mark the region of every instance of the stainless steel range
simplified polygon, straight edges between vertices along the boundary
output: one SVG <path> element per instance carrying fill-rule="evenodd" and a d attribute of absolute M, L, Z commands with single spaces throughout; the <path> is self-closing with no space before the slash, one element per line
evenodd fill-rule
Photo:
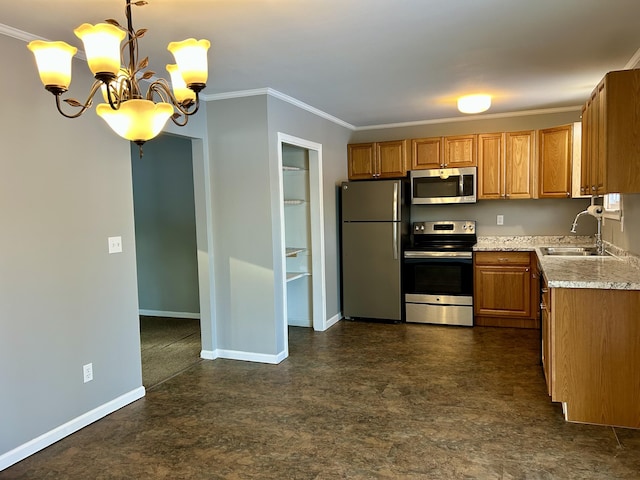
<path fill-rule="evenodd" d="M 469 326 L 473 326 L 473 272 L 472 249 L 477 241 L 475 221 L 438 221 L 434 222 L 418 222 L 413 224 L 410 245 L 404 249 L 403 272 L 406 318 L 406 322 Z"/>

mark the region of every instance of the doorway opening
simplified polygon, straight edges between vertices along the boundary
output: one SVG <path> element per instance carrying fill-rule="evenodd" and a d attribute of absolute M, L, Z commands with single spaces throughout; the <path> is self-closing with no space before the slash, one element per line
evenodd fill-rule
<path fill-rule="evenodd" d="M 311 327 L 315 330 L 323 331 L 327 328 L 326 317 L 326 295 L 324 263 L 324 224 L 322 186 L 322 148 L 321 144 L 290 136 L 282 133 L 278 133 L 278 152 L 280 172 L 281 226 L 283 273 L 282 282 L 285 342 L 285 349 L 288 343 L 288 326 Z"/>
<path fill-rule="evenodd" d="M 191 139 L 163 133 L 145 146 L 144 156 L 139 158 L 138 147 L 132 143 L 132 171 L 141 347 L 143 385 L 149 389 L 201 361 L 200 354 L 202 349 L 196 221 L 196 211 L 194 187 L 194 158 Z"/>

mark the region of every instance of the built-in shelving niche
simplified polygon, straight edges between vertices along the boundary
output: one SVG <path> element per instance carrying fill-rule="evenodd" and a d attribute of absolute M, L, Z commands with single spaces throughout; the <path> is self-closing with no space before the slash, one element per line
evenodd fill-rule
<path fill-rule="evenodd" d="M 309 154 L 307 149 L 298 147 L 293 145 L 283 144 L 282 148 L 284 209 L 287 298 L 287 319 L 288 325 L 294 326 L 313 327 L 312 254 L 310 198 L 309 177 Z"/>

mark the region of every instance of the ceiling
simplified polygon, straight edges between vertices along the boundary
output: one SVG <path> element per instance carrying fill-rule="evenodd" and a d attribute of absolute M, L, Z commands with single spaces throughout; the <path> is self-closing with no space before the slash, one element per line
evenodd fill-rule
<path fill-rule="evenodd" d="M 133 27 L 150 29 L 140 42 L 141 53 L 150 57 L 150 69 L 167 78 L 164 65 L 174 61 L 165 46 L 171 41 L 192 37 L 210 39 L 212 46 L 209 52 L 209 78 L 204 98 L 223 93 L 271 88 L 359 128 L 409 122 L 433 121 L 460 117 L 455 100 L 458 95 L 485 92 L 494 96 L 490 114 L 575 107 L 581 105 L 606 72 L 635 66 L 640 56 L 640 0 L 205 0 L 148 0 L 148 5 L 133 8 Z M 3 4 L 0 22 L 16 29 L 51 40 L 63 40 L 81 48 L 82 44 L 71 31 L 82 23 L 99 23 L 110 17 L 125 25 L 124 0 L 22 0 Z M 71 83 L 70 94 L 82 98 L 86 92 L 75 92 Z"/>

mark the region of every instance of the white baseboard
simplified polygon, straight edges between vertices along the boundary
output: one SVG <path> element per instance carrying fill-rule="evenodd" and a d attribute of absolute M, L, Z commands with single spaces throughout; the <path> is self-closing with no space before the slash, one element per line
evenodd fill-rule
<path fill-rule="evenodd" d="M 47 432 L 32 440 L 4 454 L 0 455 L 0 471 L 1 471 L 64 438 L 98 420 L 135 401 L 145 396 L 145 387 L 140 387 L 121 396 L 71 420 L 68 422 Z"/>
<path fill-rule="evenodd" d="M 180 312 L 164 311 L 141 309 L 139 309 L 139 315 L 145 316 L 160 317 L 174 318 L 195 319 L 200 319 L 200 313 Z"/>
<path fill-rule="evenodd" d="M 337 323 L 342 319 L 342 313 L 340 312 L 335 315 L 327 320 L 325 323 L 325 330 L 329 329 L 331 327 Z"/>
<path fill-rule="evenodd" d="M 200 355 L 202 359 L 214 360 L 218 358 L 254 362 L 259 363 L 278 364 L 284 360 L 287 356 L 286 352 L 282 352 L 273 355 L 269 354 L 262 354 L 258 353 L 220 349 L 213 350 L 215 351 L 206 350 L 202 350 Z"/>
<path fill-rule="evenodd" d="M 208 360 L 214 360 L 218 358 L 217 350 L 201 350 L 200 354 L 200 358 Z"/>

